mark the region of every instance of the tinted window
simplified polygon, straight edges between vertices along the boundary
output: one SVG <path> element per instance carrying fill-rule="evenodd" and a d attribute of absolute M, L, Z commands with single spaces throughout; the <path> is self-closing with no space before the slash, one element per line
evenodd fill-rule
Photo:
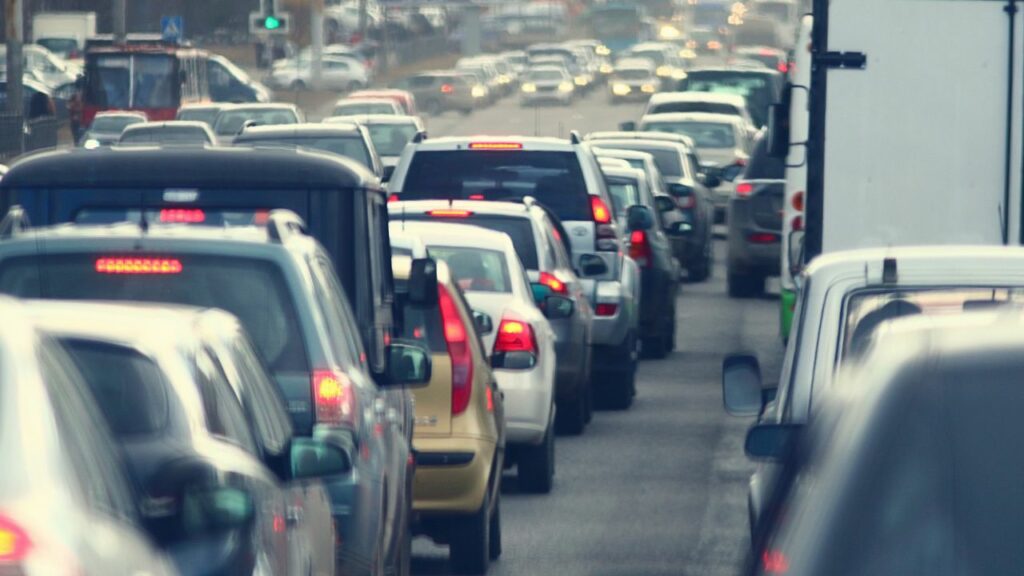
<path fill-rule="evenodd" d="M 511 293 L 511 288 L 508 273 L 508 269 L 504 254 L 496 251 L 470 248 L 438 246 L 430 246 L 427 251 L 431 257 L 444 261 L 449 267 L 456 278 L 460 288 L 466 291 Z"/>
<path fill-rule="evenodd" d="M 656 147 L 652 147 L 641 142 L 629 141 L 623 141 L 607 142 L 598 140 L 594 143 L 598 145 L 611 148 L 640 151 L 651 154 L 654 158 L 656 166 L 663 176 L 668 177 L 680 177 L 685 175 L 681 157 L 678 151 L 674 148 L 660 146 Z"/>
<path fill-rule="evenodd" d="M 241 109 L 239 110 L 228 110 L 220 112 L 214 124 L 215 132 L 219 135 L 234 135 L 240 132 L 244 123 L 251 120 L 258 125 L 271 125 L 294 124 L 299 120 L 291 109 Z"/>
<path fill-rule="evenodd" d="M 564 74 L 560 71 L 556 70 L 535 70 L 529 72 L 525 81 L 531 82 L 560 81 L 565 78 Z"/>
<path fill-rule="evenodd" d="M 94 119 L 90 129 L 97 132 L 106 132 L 117 133 L 122 132 L 128 126 L 135 124 L 144 123 L 143 119 L 137 117 L 127 116 L 99 116 Z"/>
<path fill-rule="evenodd" d="M 75 339 L 63 339 L 62 343 L 70 353 L 83 376 L 114 435 L 121 438 L 156 434 L 165 428 L 168 422 L 168 402 L 163 374 L 155 362 L 136 351 L 126 347 Z"/>
<path fill-rule="evenodd" d="M 642 128 L 645 131 L 664 132 L 685 135 L 691 137 L 698 148 L 732 148 L 736 146 L 735 139 L 735 134 L 732 126 L 728 124 L 705 122 L 666 122 L 653 121 L 645 122 Z"/>
<path fill-rule="evenodd" d="M 464 219 L 458 221 L 467 223 L 507 234 L 511 239 L 522 264 L 524 268 L 534 270 L 538 269 L 537 249 L 531 224 L 527 218 L 506 217 L 481 215 L 473 215 L 468 220 Z M 402 217 L 409 220 L 421 220 L 438 221 L 438 219 L 424 214 L 407 214 Z"/>
<path fill-rule="evenodd" d="M 277 138 L 245 138 L 236 143 L 249 146 L 266 146 L 303 147 L 324 151 L 347 157 L 361 163 L 365 166 L 371 166 L 370 156 L 364 141 L 361 137 L 355 135 L 346 137 L 337 136 L 325 137 L 299 137 Z"/>
<path fill-rule="evenodd" d="M 371 124 L 366 127 L 370 134 L 371 140 L 378 154 L 384 156 L 399 156 L 408 142 L 414 137 L 417 132 L 417 127 L 413 124 Z"/>
<path fill-rule="evenodd" d="M 257 449 L 239 400 L 229 383 L 221 365 L 214 359 L 214 355 L 205 349 L 196 354 L 196 380 L 202 401 L 208 430 L 212 434 L 232 441 L 251 453 L 258 454 Z"/>
<path fill-rule="evenodd" d="M 641 51 L 630 52 L 632 57 L 643 58 L 650 60 L 657 66 L 665 65 L 666 57 L 665 53 L 660 50 L 645 50 Z"/>
<path fill-rule="evenodd" d="M 463 151 L 422 151 L 415 154 L 401 190 L 403 199 L 443 199 L 520 200 L 526 196 L 532 196 L 551 210 L 563 221 L 592 220 L 589 197 L 578 158 L 575 152 L 467 150 Z"/>
<path fill-rule="evenodd" d="M 650 114 L 673 113 L 695 112 L 708 113 L 714 113 L 732 115 L 739 115 L 739 112 L 735 106 L 728 104 L 705 102 L 669 102 L 652 106 L 648 113 Z"/>
<path fill-rule="evenodd" d="M 334 109 L 333 116 L 354 115 L 378 114 L 397 115 L 394 105 L 390 103 L 376 102 L 355 102 L 337 105 Z"/>
<path fill-rule="evenodd" d="M 223 309 L 238 317 L 257 345 L 271 369 L 276 372 L 295 371 L 308 371 L 308 362 L 291 295 L 279 270 L 271 263 L 254 259 L 214 256 L 173 256 L 181 265 L 180 273 L 143 275 L 123 274 L 101 274 L 96 271 L 97 255 L 56 255 L 37 258 L 27 257 L 9 260 L 0 266 L 0 292 L 26 297 L 80 300 L 117 300 L 171 303 Z"/>
<path fill-rule="evenodd" d="M 177 107 L 180 95 L 180 88 L 175 57 L 170 55 L 110 54 L 92 56 L 87 64 L 85 101 L 107 109 L 154 108 Z"/>
<path fill-rule="evenodd" d="M 187 128 L 160 128 L 151 130 L 130 130 L 122 134 L 119 143 L 192 143 L 201 144 L 211 142 L 204 132 L 198 130 Z"/>
<path fill-rule="evenodd" d="M 614 75 L 617 78 L 625 80 L 644 80 L 652 77 L 652 73 L 650 70 L 642 69 L 626 69 L 622 70 L 617 70 Z"/>
<path fill-rule="evenodd" d="M 183 109 L 178 112 L 176 119 L 181 120 L 200 121 L 212 126 L 214 123 L 219 112 L 217 109 Z"/>

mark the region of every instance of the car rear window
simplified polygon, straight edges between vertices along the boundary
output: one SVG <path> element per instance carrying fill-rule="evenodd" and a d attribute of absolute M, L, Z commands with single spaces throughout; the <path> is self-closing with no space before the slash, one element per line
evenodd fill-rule
<path fill-rule="evenodd" d="M 614 213 L 616 218 L 620 218 L 624 216 L 626 211 L 629 207 L 640 203 L 639 195 L 639 191 L 635 181 L 612 177 L 607 180 L 607 184 L 612 200 Z"/>
<path fill-rule="evenodd" d="M 655 105 L 651 107 L 647 114 L 678 113 L 685 113 L 689 112 L 700 113 L 712 113 L 732 115 L 738 115 L 738 111 L 735 106 L 728 104 L 708 102 L 666 102 L 666 103 Z"/>
<path fill-rule="evenodd" d="M 480 215 L 473 214 L 467 218 L 447 219 L 449 221 L 474 225 L 507 234 L 511 239 L 517 254 L 524 268 L 535 271 L 539 267 L 537 249 L 531 222 L 526 218 Z M 440 218 L 421 213 L 416 214 L 406 214 L 401 217 L 407 220 L 438 221 Z M 396 253 L 394 246 L 391 250 Z"/>
<path fill-rule="evenodd" d="M 391 103 L 377 102 L 355 102 L 351 103 L 340 104 L 335 107 L 333 112 L 333 116 L 356 115 L 380 114 L 391 115 L 397 115 L 395 108 Z"/>
<path fill-rule="evenodd" d="M 273 372 L 307 372 L 309 368 L 297 314 L 284 278 L 275 264 L 260 259 L 202 255 L 133 253 L 129 254 L 53 254 L 36 257 L 18 257 L 0 263 L 0 292 L 21 297 L 75 300 L 105 300 L 154 302 L 223 309 L 238 317 L 263 355 L 267 365 Z M 134 261 L 164 266 L 166 273 L 108 273 L 119 264 L 130 264 Z"/>
<path fill-rule="evenodd" d="M 176 119 L 181 120 L 201 121 L 211 126 L 212 127 L 219 112 L 219 109 L 199 109 L 195 110 L 183 109 L 177 113 Z"/>
<path fill-rule="evenodd" d="M 462 290 L 474 292 L 511 293 L 511 285 L 508 272 L 508 266 L 504 254 L 498 251 L 464 247 L 430 246 L 427 251 L 431 257 L 444 261 L 448 265 L 456 279 L 457 283 Z"/>
<path fill-rule="evenodd" d="M 121 346 L 79 339 L 68 338 L 60 340 L 71 356 L 91 391 L 109 427 L 116 437 L 121 438 L 154 435 L 164 430 L 168 422 L 168 401 L 163 373 L 155 362 L 132 349 Z"/>
<path fill-rule="evenodd" d="M 643 123 L 642 131 L 663 132 L 688 136 L 692 139 L 698 148 L 732 148 L 736 146 L 734 131 L 732 125 L 718 122 L 678 121 L 652 121 Z"/>
<path fill-rule="evenodd" d="M 681 155 L 675 148 L 660 146 L 648 146 L 641 142 L 631 141 L 621 141 L 609 142 L 597 141 L 596 144 L 610 148 L 639 151 L 651 154 L 654 158 L 655 164 L 664 177 L 681 177 L 685 176 Z"/>
<path fill-rule="evenodd" d="M 122 222 L 141 222 L 144 215 L 146 223 L 172 223 L 224 227 L 264 225 L 269 217 L 269 209 L 246 209 L 232 208 L 228 209 L 206 208 L 156 208 L 143 210 L 137 209 L 106 207 L 85 207 L 74 213 L 73 222 L 80 224 L 110 224 Z"/>
<path fill-rule="evenodd" d="M 365 143 L 362 138 L 355 136 L 347 137 L 333 136 L 331 137 L 298 137 L 258 139 L 254 138 L 245 138 L 238 140 L 236 144 L 246 146 L 275 146 L 291 148 L 303 147 L 333 153 L 361 162 L 364 166 L 371 167 L 371 160 Z"/>
<path fill-rule="evenodd" d="M 575 152 L 517 150 L 469 149 L 445 151 L 420 151 L 415 154 L 402 186 L 401 195 L 403 200 L 426 199 L 461 199 L 518 201 L 527 196 L 532 196 L 552 211 L 563 221 L 592 220 L 589 197 L 579 159 Z M 502 146 L 507 143 L 479 142 L 479 146 Z"/>

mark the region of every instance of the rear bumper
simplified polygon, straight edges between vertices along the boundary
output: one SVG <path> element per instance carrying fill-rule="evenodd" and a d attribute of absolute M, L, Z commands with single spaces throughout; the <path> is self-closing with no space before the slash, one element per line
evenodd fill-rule
<path fill-rule="evenodd" d="M 452 436 L 440 438 L 416 438 L 417 466 L 414 484 L 414 494 L 413 511 L 426 518 L 432 515 L 467 514 L 479 509 L 489 484 L 496 446 L 493 442 L 475 437 Z M 469 455 L 473 456 L 467 463 Z"/>
<path fill-rule="evenodd" d="M 360 574 L 369 569 L 375 550 L 375 539 L 367 535 L 377 534 L 383 512 L 380 508 L 380 499 L 379 494 L 382 486 L 370 484 L 370 474 L 361 474 L 357 467 L 349 475 L 325 480 L 324 486 L 330 498 L 331 514 L 334 520 L 338 545 L 335 550 L 339 573 L 344 574 Z"/>
<path fill-rule="evenodd" d="M 778 276 L 781 265 L 781 235 L 779 230 L 758 226 L 750 214 L 750 206 L 746 201 L 732 200 L 729 205 L 730 217 L 728 236 L 728 266 L 731 272 L 749 274 L 757 273 L 772 276 Z M 751 242 L 750 237 L 755 234 L 773 234 L 776 240 L 771 242 Z"/>
<path fill-rule="evenodd" d="M 504 396 L 504 409 L 506 428 L 506 440 L 508 444 L 538 444 L 543 440 L 551 417 L 553 389 L 550 380 L 546 378 L 538 366 L 531 370 L 518 371 L 506 370 L 495 370 L 494 374 L 500 389 Z"/>
<path fill-rule="evenodd" d="M 592 331 L 592 343 L 596 346 L 615 346 L 621 344 L 627 337 L 636 324 L 635 302 L 632 293 L 634 286 L 624 286 L 623 283 L 611 281 L 597 281 L 594 288 L 592 301 L 595 309 L 601 304 L 614 304 L 616 307 L 614 315 L 600 316 L 595 313 Z"/>

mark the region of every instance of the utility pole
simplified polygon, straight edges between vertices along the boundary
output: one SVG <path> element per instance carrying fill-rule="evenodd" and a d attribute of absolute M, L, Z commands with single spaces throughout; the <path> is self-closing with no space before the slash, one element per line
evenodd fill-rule
<path fill-rule="evenodd" d="M 359 0 L 358 9 L 358 32 L 359 30 L 360 41 L 365 43 L 367 40 L 366 36 L 368 24 L 368 16 L 367 12 L 368 8 L 367 4 L 367 0 Z"/>
<path fill-rule="evenodd" d="M 324 0 L 312 0 L 311 7 L 311 51 L 312 67 L 311 71 L 312 85 L 317 87 L 321 86 L 322 66 L 323 36 L 324 21 L 323 16 L 324 4 Z"/>
<path fill-rule="evenodd" d="M 22 54 L 23 34 L 23 5 L 22 0 L 4 0 L 5 34 L 7 51 L 6 56 L 7 81 L 6 85 L 7 97 L 7 112 L 20 115 L 24 113 L 22 80 L 24 63 Z M 21 143 L 18 150 L 24 150 L 24 131 L 18 130 Z"/>
<path fill-rule="evenodd" d="M 113 0 L 112 14 L 113 22 L 112 29 L 115 44 L 122 44 L 126 43 L 126 0 Z"/>

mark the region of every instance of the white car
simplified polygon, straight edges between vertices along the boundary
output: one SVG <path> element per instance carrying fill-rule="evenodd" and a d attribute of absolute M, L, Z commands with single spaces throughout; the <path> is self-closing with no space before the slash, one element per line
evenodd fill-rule
<path fill-rule="evenodd" d="M 746 98 L 740 95 L 692 91 L 686 92 L 668 92 L 656 94 L 650 98 L 642 116 L 671 113 L 693 113 L 697 112 L 738 116 L 746 126 L 750 139 L 758 131 L 757 127 L 749 111 Z"/>
<path fill-rule="evenodd" d="M 370 80 L 368 71 L 364 65 L 356 59 L 342 56 L 324 56 L 321 61 L 321 77 L 318 83 L 313 81 L 312 63 L 308 60 L 298 58 L 281 61 L 275 65 L 266 81 L 271 87 L 298 90 L 313 88 L 346 91 L 358 90 L 367 86 Z"/>
<path fill-rule="evenodd" d="M 564 105 L 571 104 L 575 96 L 576 88 L 572 76 L 563 68 L 552 66 L 530 67 L 523 77 L 520 89 L 521 93 L 521 105 L 527 106 L 546 101 L 554 101 Z"/>
<path fill-rule="evenodd" d="M 519 487 L 527 492 L 546 493 L 551 490 L 554 477 L 554 389 L 556 364 L 555 335 L 546 317 L 568 317 L 574 305 L 569 298 L 538 292 L 546 311 L 542 313 L 535 302 L 535 295 L 510 238 L 506 234 L 474 226 L 448 223 L 394 222 L 390 225 L 391 241 L 396 251 L 408 250 L 417 258 L 414 236 L 425 246 L 429 256 L 446 262 L 458 281 L 474 314 L 478 332 L 485 349 L 491 353 L 493 372 L 504 398 L 506 426 L 506 464 L 518 465 Z"/>

